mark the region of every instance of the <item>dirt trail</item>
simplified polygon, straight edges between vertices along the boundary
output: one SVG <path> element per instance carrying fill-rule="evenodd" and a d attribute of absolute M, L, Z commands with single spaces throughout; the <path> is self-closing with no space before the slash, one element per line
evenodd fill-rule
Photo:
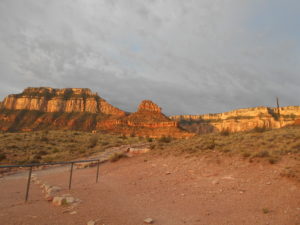
<path fill-rule="evenodd" d="M 84 225 L 90 220 L 99 220 L 97 224 L 114 225 L 142 225 L 145 218 L 150 217 L 154 219 L 154 224 L 161 225 L 251 225 L 255 224 L 268 225 L 300 225 L 300 187 L 298 182 L 280 177 L 280 170 L 290 162 L 286 161 L 273 165 L 258 163 L 250 163 L 237 158 L 223 158 L 217 161 L 212 158 L 191 158 L 177 157 L 159 158 L 145 154 L 146 155 L 121 160 L 115 163 L 106 163 L 101 165 L 99 183 L 95 184 L 95 168 L 80 169 L 74 171 L 71 195 L 83 201 L 73 210 L 77 213 L 71 216 L 66 207 L 55 207 L 44 200 L 41 191 L 37 185 L 32 184 L 28 203 L 24 203 L 26 176 L 16 176 L 12 179 L 0 179 L 0 224 L 15 225 Z M 63 188 L 62 193 L 68 193 L 67 189 L 69 172 L 67 168 L 38 173 L 38 177 L 42 180 L 53 185 L 58 185 Z"/>

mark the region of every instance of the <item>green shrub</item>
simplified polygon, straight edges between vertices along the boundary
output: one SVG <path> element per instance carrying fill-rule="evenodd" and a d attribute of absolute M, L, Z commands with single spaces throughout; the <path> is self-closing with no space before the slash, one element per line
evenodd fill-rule
<path fill-rule="evenodd" d="M 226 130 L 222 130 L 220 133 L 221 136 L 229 136 L 230 134 L 230 133 L 228 129 L 224 129 Z"/>
<path fill-rule="evenodd" d="M 109 142 L 105 141 L 102 141 L 101 144 L 102 146 L 106 146 L 109 145 Z"/>
<path fill-rule="evenodd" d="M 267 208 L 263 208 L 262 211 L 265 215 L 266 214 L 270 212 L 271 211 Z"/>
<path fill-rule="evenodd" d="M 46 136 L 42 136 L 40 140 L 40 141 L 44 142 L 48 142 L 49 140 Z"/>
<path fill-rule="evenodd" d="M 94 135 L 96 136 L 92 136 L 89 140 L 89 144 L 88 147 L 91 148 L 95 147 L 97 145 L 98 141 L 98 136 Z"/>
<path fill-rule="evenodd" d="M 156 148 L 156 145 L 155 144 L 151 144 L 150 147 L 151 151 L 152 150 Z"/>
<path fill-rule="evenodd" d="M 257 133 L 261 133 L 267 131 L 267 128 L 265 126 L 261 127 L 257 127 L 259 126 L 255 127 L 252 131 Z"/>
<path fill-rule="evenodd" d="M 37 154 L 41 156 L 49 154 L 48 153 L 48 152 L 44 150 L 40 150 Z"/>
<path fill-rule="evenodd" d="M 261 151 L 255 154 L 255 157 L 261 157 L 262 158 L 271 156 L 270 155 L 270 153 L 268 151 L 264 150 L 262 151 Z"/>
<path fill-rule="evenodd" d="M 5 154 L 3 153 L 1 153 L 0 156 L 0 161 L 2 161 L 6 159 L 7 158 Z"/>
<path fill-rule="evenodd" d="M 58 153 L 59 151 L 59 149 L 55 148 L 55 150 L 54 148 L 52 152 L 54 153 Z"/>
<path fill-rule="evenodd" d="M 149 142 L 153 142 L 153 139 L 149 137 L 147 137 L 147 141 Z"/>
<path fill-rule="evenodd" d="M 173 139 L 169 136 L 162 136 L 159 140 L 159 142 L 164 143 L 170 143 L 172 140 Z"/>
<path fill-rule="evenodd" d="M 252 155 L 248 152 L 245 152 L 241 155 L 245 158 L 247 158 L 251 156 Z"/>
<path fill-rule="evenodd" d="M 270 164 L 274 164 L 278 162 L 279 160 L 279 159 L 274 157 L 270 157 L 268 160 Z"/>
<path fill-rule="evenodd" d="M 125 158 L 128 156 L 124 153 L 113 153 L 115 154 L 111 155 L 109 159 L 111 162 L 115 162 L 121 159 L 121 158 Z"/>

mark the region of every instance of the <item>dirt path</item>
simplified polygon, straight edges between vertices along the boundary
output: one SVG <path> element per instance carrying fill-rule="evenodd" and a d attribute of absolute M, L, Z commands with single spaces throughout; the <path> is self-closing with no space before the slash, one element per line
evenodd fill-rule
<path fill-rule="evenodd" d="M 239 159 L 231 158 L 225 158 L 217 161 L 212 158 L 186 158 L 180 157 L 158 158 L 146 155 L 121 160 L 115 163 L 102 164 L 100 168 L 100 178 L 99 183 L 95 184 L 95 168 L 82 169 L 74 171 L 71 195 L 83 201 L 71 211 L 76 214 L 71 215 L 67 207 L 56 207 L 44 200 L 40 188 L 33 183 L 28 204 L 24 202 L 24 191 L 27 177 L 21 176 L 11 179 L 0 179 L 0 224 L 15 225 L 84 225 L 90 220 L 98 220 L 97 224 L 114 225 L 142 225 L 145 218 L 150 217 L 154 219 L 154 224 L 161 225 L 251 225 L 255 224 L 268 225 L 300 225 L 300 187 L 298 182 L 280 177 L 280 169 L 285 166 L 288 162 L 273 165 L 265 164 L 249 163 Z M 63 188 L 62 193 L 68 193 L 68 170 L 59 169 L 38 174 L 39 178 L 53 185 L 58 185 Z"/>

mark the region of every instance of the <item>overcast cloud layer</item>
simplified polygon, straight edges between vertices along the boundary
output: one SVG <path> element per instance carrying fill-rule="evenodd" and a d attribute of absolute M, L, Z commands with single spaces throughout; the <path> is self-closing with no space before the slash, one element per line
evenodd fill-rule
<path fill-rule="evenodd" d="M 26 86 L 75 87 L 85 87 L 90 88 L 114 105 L 128 111 L 134 111 L 141 100 L 150 99 L 159 104 L 167 114 L 197 114 L 222 112 L 237 108 L 242 108 L 262 105 L 273 106 L 278 95 L 282 105 L 299 105 L 300 85 L 300 0 L 294 0 L 77 0 L 0 0 L 0 99 L 11 93 L 20 93 Z"/>

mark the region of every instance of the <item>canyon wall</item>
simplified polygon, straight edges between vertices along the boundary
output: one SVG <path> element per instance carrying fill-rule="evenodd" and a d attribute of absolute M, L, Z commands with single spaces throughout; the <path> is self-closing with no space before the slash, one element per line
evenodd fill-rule
<path fill-rule="evenodd" d="M 183 115 L 167 117 L 162 113 L 162 109 L 150 100 L 143 100 L 135 113 L 127 113 L 111 105 L 97 94 L 86 88 L 71 88 L 57 89 L 45 87 L 39 87 L 37 88 L 26 88 L 21 94 L 12 94 L 6 97 L 0 104 L 0 130 L 7 131 L 27 131 L 43 129 L 69 129 L 90 131 L 95 130 L 130 135 L 155 137 L 168 136 L 179 138 L 185 138 L 193 136 L 192 132 L 199 134 L 224 131 L 235 132 L 251 130 L 258 127 L 269 128 L 279 128 L 287 125 L 300 124 L 300 106 L 291 106 L 279 108 L 279 114 L 277 108 L 267 107 L 258 107 L 234 110 L 229 112 L 214 114 L 192 115 Z"/>
<path fill-rule="evenodd" d="M 143 100 L 138 107 L 137 112 L 128 115 L 124 117 L 102 121 L 98 123 L 96 128 L 106 127 L 109 130 L 116 132 L 120 132 L 127 135 L 132 135 L 153 137 L 155 138 L 165 136 L 169 136 L 177 138 L 186 138 L 194 136 L 194 134 L 186 132 L 179 127 L 178 122 L 172 120 L 166 116 L 161 112 L 161 108 L 150 100 Z"/>
<path fill-rule="evenodd" d="M 228 112 L 216 114 L 190 115 L 185 115 L 171 116 L 170 118 L 175 121 L 179 122 L 180 125 L 186 129 L 192 132 L 201 133 L 206 133 L 222 131 L 236 132 L 243 131 L 251 130 L 257 127 L 271 128 L 279 128 L 284 126 L 291 125 L 295 124 L 297 119 L 300 119 L 300 106 L 295 106 L 279 107 L 279 114 L 277 108 L 267 107 L 260 107 L 248 108 L 235 110 Z"/>
<path fill-rule="evenodd" d="M 186 138 L 194 135 L 184 131 L 179 127 L 177 122 L 167 117 L 161 112 L 161 108 L 149 100 L 142 101 L 138 108 L 137 112 L 130 114 L 123 111 L 113 106 L 100 97 L 96 93 L 92 93 L 89 89 L 79 88 L 73 88 L 57 89 L 41 87 L 42 88 L 28 88 L 19 94 L 12 94 L 6 97 L 0 104 L 0 130 L 5 131 L 28 131 L 44 129 L 63 129 L 74 130 L 97 131 L 106 131 L 126 135 L 130 135 L 154 137 L 169 136 L 180 138 Z"/>
<path fill-rule="evenodd" d="M 12 94 L 5 98 L 2 103 L 0 107 L 10 110 L 35 110 L 45 112 L 78 112 L 101 113 L 113 115 L 125 115 L 125 112 L 113 106 L 108 103 L 103 99 L 99 97 L 97 93 L 92 93 L 90 89 L 82 88 L 74 88 L 56 89 L 45 87 L 40 88 L 28 88 L 24 90 L 21 94 Z"/>

